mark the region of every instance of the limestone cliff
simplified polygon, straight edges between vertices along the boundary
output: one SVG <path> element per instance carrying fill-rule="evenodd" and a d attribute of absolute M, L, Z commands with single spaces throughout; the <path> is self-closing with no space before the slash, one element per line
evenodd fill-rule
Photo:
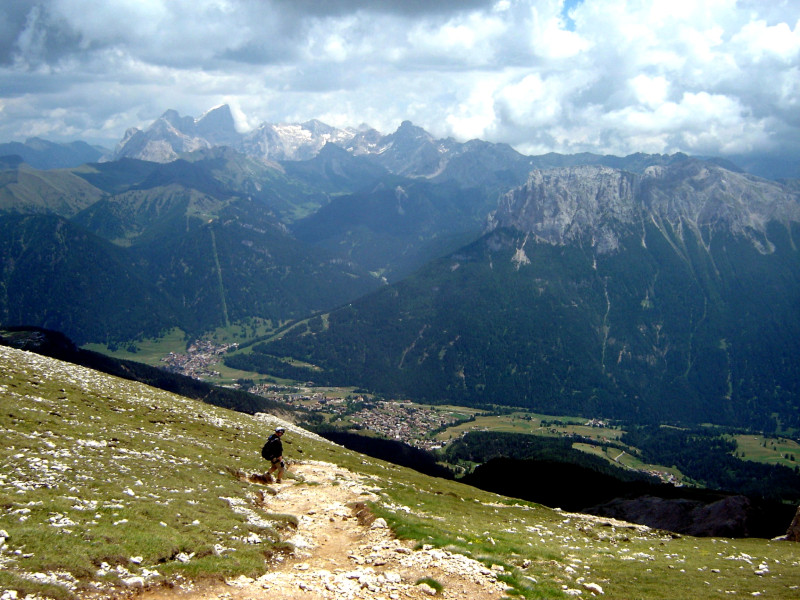
<path fill-rule="evenodd" d="M 774 248 L 766 232 L 769 222 L 800 222 L 800 195 L 781 184 L 734 172 L 701 160 L 687 160 L 672 165 L 647 167 L 641 175 L 602 166 L 584 166 L 532 171 L 526 184 L 502 196 L 496 211 L 489 216 L 489 228 L 507 227 L 531 234 L 536 240 L 554 244 L 565 244 L 587 238 L 599 254 L 617 251 L 624 232 L 641 231 L 641 244 L 647 246 L 644 223 L 652 223 L 669 239 L 680 243 L 685 229 L 689 228 L 708 244 L 716 232 L 725 231 L 747 238 L 761 253 L 771 253 Z"/>

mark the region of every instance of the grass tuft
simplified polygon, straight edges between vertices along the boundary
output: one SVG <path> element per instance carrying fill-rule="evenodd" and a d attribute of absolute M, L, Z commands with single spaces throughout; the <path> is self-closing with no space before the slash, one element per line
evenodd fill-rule
<path fill-rule="evenodd" d="M 424 584 L 435 590 L 436 594 L 440 594 L 444 590 L 444 586 L 438 581 L 430 577 L 419 578 L 415 583 L 415 585 L 419 585 Z"/>

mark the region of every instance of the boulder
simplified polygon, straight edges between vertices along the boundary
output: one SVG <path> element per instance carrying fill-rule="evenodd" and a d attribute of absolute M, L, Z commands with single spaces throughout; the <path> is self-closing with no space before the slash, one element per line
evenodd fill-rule
<path fill-rule="evenodd" d="M 788 541 L 800 542 L 800 508 L 799 506 L 792 522 L 787 531 L 785 538 Z"/>

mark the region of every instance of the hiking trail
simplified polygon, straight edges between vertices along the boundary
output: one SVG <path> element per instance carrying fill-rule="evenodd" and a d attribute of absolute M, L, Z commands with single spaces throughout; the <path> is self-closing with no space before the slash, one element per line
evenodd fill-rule
<path fill-rule="evenodd" d="M 222 582 L 187 582 L 171 588 L 160 588 L 144 591 L 140 597 L 146 600 L 237 600 L 276 598 L 284 600 L 346 600 L 364 598 L 379 600 L 412 600 L 428 598 L 484 600 L 499 599 L 505 595 L 506 586 L 496 578 L 499 572 L 465 556 L 428 546 L 415 551 L 412 543 L 396 539 L 383 520 L 373 518 L 364 502 L 377 499 L 360 476 L 334 464 L 312 461 L 294 463 L 282 484 L 254 485 L 254 503 L 268 519 L 269 513 L 295 515 L 298 520 L 298 528 L 286 530 L 286 539 L 294 548 L 293 552 L 274 556 L 264 574 L 255 579 L 242 576 Z M 439 592 L 426 584 L 416 585 L 422 578 L 431 578 L 443 586 Z"/>

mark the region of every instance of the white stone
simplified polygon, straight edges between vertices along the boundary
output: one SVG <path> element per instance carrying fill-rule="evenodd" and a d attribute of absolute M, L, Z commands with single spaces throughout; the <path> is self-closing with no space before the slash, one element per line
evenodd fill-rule
<path fill-rule="evenodd" d="M 604 593 L 603 588 L 599 585 L 595 583 L 584 583 L 583 586 L 586 590 L 591 592 L 595 594 L 603 595 Z"/>
<path fill-rule="evenodd" d="M 428 595 L 433 596 L 437 593 L 435 589 L 425 583 L 421 583 L 417 586 L 419 590 Z"/>
<path fill-rule="evenodd" d="M 263 541 L 261 537 L 257 534 L 251 531 L 245 541 L 249 544 L 259 544 Z"/>
<path fill-rule="evenodd" d="M 175 557 L 176 560 L 183 563 L 187 563 L 194 557 L 194 553 L 188 554 L 181 552 L 182 553 L 178 553 Z"/>
<path fill-rule="evenodd" d="M 401 576 L 395 572 L 386 572 L 384 575 L 385 579 L 388 583 L 392 583 L 396 584 L 401 582 L 402 580 Z"/>

